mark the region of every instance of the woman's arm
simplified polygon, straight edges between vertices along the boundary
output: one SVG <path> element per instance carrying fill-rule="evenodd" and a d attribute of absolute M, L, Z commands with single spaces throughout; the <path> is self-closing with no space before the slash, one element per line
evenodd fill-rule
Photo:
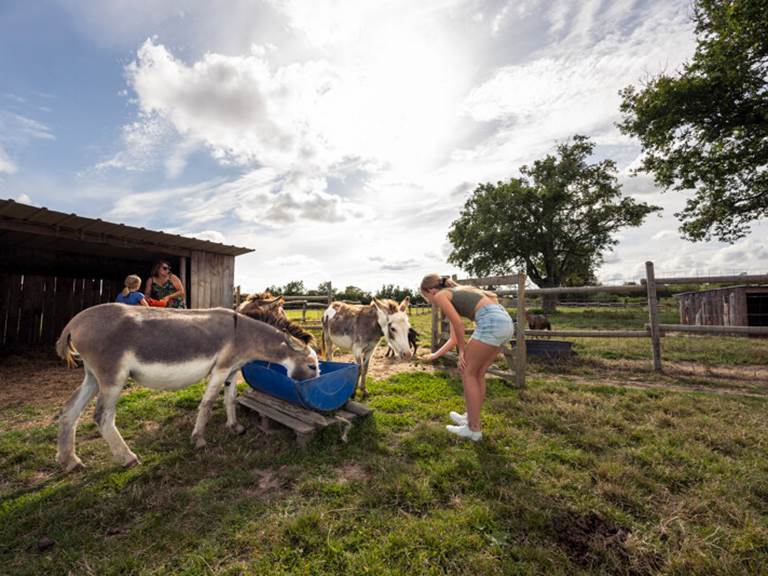
<path fill-rule="evenodd" d="M 185 291 L 183 286 L 179 278 L 175 274 L 171 274 L 170 278 L 173 285 L 176 289 L 176 291 L 163 298 L 167 301 L 173 298 L 179 297 L 183 297 L 185 295 Z"/>
<path fill-rule="evenodd" d="M 434 298 L 435 303 L 439 306 L 449 321 L 452 329 L 453 337 L 458 350 L 458 354 L 459 358 L 458 363 L 459 369 L 463 370 L 465 366 L 464 352 L 465 344 L 465 329 L 463 321 L 453 305 L 450 297 L 450 293 L 446 290 L 437 293 Z"/>
<path fill-rule="evenodd" d="M 151 297 L 152 279 L 150 276 L 146 281 L 145 284 L 145 289 L 144 291 L 145 297 Z"/>
<path fill-rule="evenodd" d="M 456 338 L 453 327 L 450 323 L 449 325 L 450 331 L 450 336 L 448 340 L 435 352 L 424 357 L 425 361 L 433 361 L 442 356 L 451 350 L 456 346 Z"/>

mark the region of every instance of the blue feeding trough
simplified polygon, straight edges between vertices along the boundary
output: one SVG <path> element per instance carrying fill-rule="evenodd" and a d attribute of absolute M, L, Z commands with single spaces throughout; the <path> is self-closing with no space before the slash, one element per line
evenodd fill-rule
<path fill-rule="evenodd" d="M 252 388 L 309 409 L 323 411 L 330 411 L 338 409 L 346 403 L 354 392 L 359 368 L 357 364 L 319 361 L 320 376 L 300 382 L 289 377 L 283 365 L 257 360 L 242 366 L 242 373 L 245 380 Z"/>

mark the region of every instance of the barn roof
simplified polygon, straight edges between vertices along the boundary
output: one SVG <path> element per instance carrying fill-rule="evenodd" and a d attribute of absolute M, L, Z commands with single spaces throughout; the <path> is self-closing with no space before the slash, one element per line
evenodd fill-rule
<path fill-rule="evenodd" d="M 7 229 L 30 234 L 41 234 L 95 241 L 120 246 L 134 246 L 161 247 L 169 251 L 184 251 L 197 250 L 212 253 L 236 256 L 252 252 L 252 249 L 219 243 L 117 223 L 65 213 L 20 203 L 10 199 L 0 200 L 0 229 Z"/>
<path fill-rule="evenodd" d="M 734 285 L 715 288 L 709 288 L 704 290 L 684 292 L 673 294 L 674 297 L 679 297 L 694 294 L 703 294 L 711 292 L 728 290 L 741 289 L 755 290 L 759 292 L 768 291 L 768 285 L 740 284 L 742 285 Z"/>

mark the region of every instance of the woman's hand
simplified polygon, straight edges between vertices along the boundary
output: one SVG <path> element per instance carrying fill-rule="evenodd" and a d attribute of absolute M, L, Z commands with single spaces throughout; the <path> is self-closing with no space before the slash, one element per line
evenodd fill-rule
<path fill-rule="evenodd" d="M 460 372 L 464 371 L 466 367 L 466 362 L 464 349 L 459 352 L 458 361 L 458 367 Z"/>
<path fill-rule="evenodd" d="M 432 363 L 436 359 L 436 355 L 429 353 L 431 354 L 427 354 L 420 357 L 419 358 L 420 361 L 426 363 Z"/>

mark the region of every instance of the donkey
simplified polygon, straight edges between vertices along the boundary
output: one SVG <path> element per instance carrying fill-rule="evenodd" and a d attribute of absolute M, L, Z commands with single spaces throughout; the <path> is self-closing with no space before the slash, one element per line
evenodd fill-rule
<path fill-rule="evenodd" d="M 317 354 L 312 349 L 276 328 L 224 308 L 193 310 L 137 307 L 111 303 L 85 309 L 68 322 L 56 344 L 56 352 L 72 367 L 76 352 L 82 361 L 85 373 L 83 382 L 70 398 L 60 413 L 57 460 L 67 472 L 84 466 L 75 453 L 75 432 L 79 416 L 90 401 L 98 395 L 94 418 L 115 459 L 126 468 L 136 465 L 139 460 L 126 444 L 115 426 L 115 406 L 128 376 L 140 385 L 159 390 L 178 390 L 209 377 L 192 434 L 192 440 L 197 448 L 205 447 L 204 432 L 213 404 L 222 387 L 227 383 L 224 400 L 228 430 L 237 435 L 245 430 L 236 420 L 234 375 L 246 363 L 256 358 L 282 364 L 293 379 L 302 380 L 319 375 Z"/>
<path fill-rule="evenodd" d="M 334 343 L 344 349 L 351 350 L 356 362 L 361 366 L 355 389 L 355 394 L 359 386 L 363 397 L 367 397 L 366 378 L 369 362 L 374 350 L 382 336 L 400 358 L 408 359 L 412 356 L 408 339 L 410 325 L 407 313 L 410 297 L 406 297 L 400 304 L 391 300 L 374 298 L 370 305 L 351 305 L 340 302 L 333 302 L 325 311 L 322 318 L 323 330 L 322 346 L 327 360 L 331 361 Z"/>
<path fill-rule="evenodd" d="M 268 292 L 250 294 L 247 298 L 237 309 L 238 312 L 254 319 L 263 321 L 297 338 L 309 346 L 315 346 L 315 341 L 314 336 L 296 323 L 291 321 L 284 312 L 283 305 L 285 301 L 283 296 L 276 297 Z"/>
<path fill-rule="evenodd" d="M 546 315 L 538 314 L 532 314 L 526 310 L 525 314 L 529 329 L 534 330 L 552 330 L 550 322 Z"/>
<path fill-rule="evenodd" d="M 411 327 L 408 331 L 408 336 L 409 346 L 412 351 L 412 355 L 415 356 L 417 352 L 418 346 L 418 342 L 420 338 L 420 334 L 415 329 Z M 385 357 L 390 358 L 395 356 L 394 350 L 389 344 Z"/>

